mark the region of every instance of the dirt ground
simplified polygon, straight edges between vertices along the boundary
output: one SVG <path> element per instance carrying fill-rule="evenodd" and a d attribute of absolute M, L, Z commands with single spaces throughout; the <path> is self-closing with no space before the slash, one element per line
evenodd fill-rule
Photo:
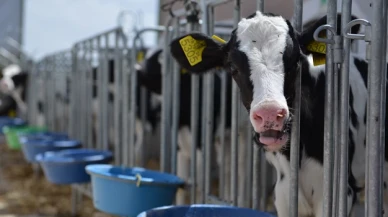
<path fill-rule="evenodd" d="M 0 217 L 71 217 L 71 190 L 70 186 L 63 186 L 52 184 L 45 179 L 43 172 L 41 172 L 37 175 L 34 174 L 32 165 L 26 162 L 21 151 L 13 151 L 8 148 L 2 140 L 0 146 Z M 108 217 L 109 215 L 104 214 L 95 209 L 92 202 L 88 197 L 84 196 L 78 212 L 78 217 Z"/>

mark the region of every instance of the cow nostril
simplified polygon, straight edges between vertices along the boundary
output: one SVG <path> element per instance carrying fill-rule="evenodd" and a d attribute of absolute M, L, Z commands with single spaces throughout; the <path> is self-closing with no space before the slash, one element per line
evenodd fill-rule
<path fill-rule="evenodd" d="M 285 118 L 286 114 L 286 110 L 282 109 L 283 110 L 279 110 L 277 115 L 276 118 L 277 122 L 282 122 Z"/>
<path fill-rule="evenodd" d="M 254 120 L 259 123 L 260 123 L 264 120 L 263 119 L 260 115 L 255 114 L 254 116 Z"/>

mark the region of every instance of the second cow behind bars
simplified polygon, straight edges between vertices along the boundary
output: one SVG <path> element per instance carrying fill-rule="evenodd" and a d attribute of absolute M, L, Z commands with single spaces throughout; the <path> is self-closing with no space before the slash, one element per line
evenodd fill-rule
<path fill-rule="evenodd" d="M 296 32 L 289 21 L 280 16 L 258 12 L 240 21 L 236 29 L 232 33 L 231 39 L 225 44 L 218 43 L 211 38 L 201 33 L 190 33 L 173 40 L 171 44 L 171 52 L 173 56 L 182 66 L 195 73 L 203 73 L 218 66 L 224 67 L 230 73 L 240 89 L 242 101 L 248 112 L 255 132 L 255 143 L 265 149 L 267 159 L 277 170 L 277 180 L 275 188 L 275 205 L 279 217 L 286 217 L 289 213 L 289 187 L 291 171 L 290 166 L 290 130 L 293 123 L 292 116 L 296 77 L 300 68 L 302 75 L 301 93 L 300 151 L 298 216 L 312 216 L 321 217 L 323 213 L 323 167 L 324 133 L 325 75 L 325 64 L 315 65 L 308 45 L 314 41 L 313 36 L 314 31 L 320 26 L 326 24 L 326 17 L 323 17 L 300 33 Z M 351 53 L 350 66 L 350 79 L 349 112 L 350 116 L 349 141 L 349 158 L 350 170 L 348 180 L 348 216 L 365 184 L 365 166 L 367 82 L 367 64 L 365 60 Z M 384 177 L 384 198 L 388 197 L 386 187 L 387 177 Z M 359 26 L 354 26 L 351 33 L 359 32 Z M 341 31 L 339 14 L 337 34 Z M 388 201 L 384 201 L 384 210 L 388 209 Z M 388 211 L 383 215 L 388 217 Z"/>

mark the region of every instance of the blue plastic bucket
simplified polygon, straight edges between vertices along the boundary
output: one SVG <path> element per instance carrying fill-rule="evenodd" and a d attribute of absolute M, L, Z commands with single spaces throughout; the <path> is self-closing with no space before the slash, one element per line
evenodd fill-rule
<path fill-rule="evenodd" d="M 238 217 L 242 216 L 245 217 L 276 217 L 269 213 L 264 212 L 251 209 L 247 208 L 243 208 L 230 206 L 217 205 L 209 204 L 192 204 L 194 205 L 172 206 L 168 206 L 160 207 L 153 209 L 141 213 L 136 217 Z"/>
<path fill-rule="evenodd" d="M 0 116 L 0 126 L 1 132 L 0 130 L 0 135 L 4 135 L 4 134 L 3 130 L 2 130 L 4 126 L 24 126 L 28 123 L 27 122 L 20 118 L 13 118 L 6 116 Z"/>
<path fill-rule="evenodd" d="M 102 151 L 90 149 L 69 149 L 67 150 L 41 153 L 36 156 L 36 160 L 40 163 L 43 169 L 45 175 L 47 179 L 51 182 L 55 184 L 68 184 L 83 183 L 90 182 L 90 177 L 85 170 L 85 166 L 92 164 L 103 164 L 111 162 L 113 156 L 111 152 L 107 151 Z"/>
<path fill-rule="evenodd" d="M 169 205 L 173 203 L 178 187 L 184 184 L 184 181 L 180 178 L 174 175 L 145 169 L 136 167 L 134 168 L 128 168 L 110 165 L 88 165 L 85 170 L 91 175 L 93 195 L 93 202 L 95 207 L 101 211 L 114 215 L 135 217 L 142 212 L 157 207 Z"/>
<path fill-rule="evenodd" d="M 32 132 L 27 133 L 21 132 L 17 133 L 17 135 L 21 144 L 27 141 L 28 140 L 34 139 L 49 140 L 65 140 L 69 138 L 67 134 L 58 132 L 53 132 L 50 131 L 46 132 Z"/>
<path fill-rule="evenodd" d="M 41 153 L 47 152 L 50 151 L 57 151 L 67 149 L 77 149 L 81 147 L 81 143 L 79 141 L 75 140 L 66 139 L 46 138 L 30 138 L 26 139 L 22 138 L 23 139 L 20 139 L 22 145 L 22 149 L 25 159 L 29 162 L 36 162 L 35 156 Z"/>

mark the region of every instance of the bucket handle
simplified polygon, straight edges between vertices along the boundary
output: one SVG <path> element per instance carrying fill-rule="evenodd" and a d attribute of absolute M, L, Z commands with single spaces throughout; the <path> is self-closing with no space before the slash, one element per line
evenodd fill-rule
<path fill-rule="evenodd" d="M 140 174 L 136 174 L 136 178 L 137 182 L 136 180 L 136 186 L 139 187 L 140 187 L 141 179 L 142 178 Z"/>

